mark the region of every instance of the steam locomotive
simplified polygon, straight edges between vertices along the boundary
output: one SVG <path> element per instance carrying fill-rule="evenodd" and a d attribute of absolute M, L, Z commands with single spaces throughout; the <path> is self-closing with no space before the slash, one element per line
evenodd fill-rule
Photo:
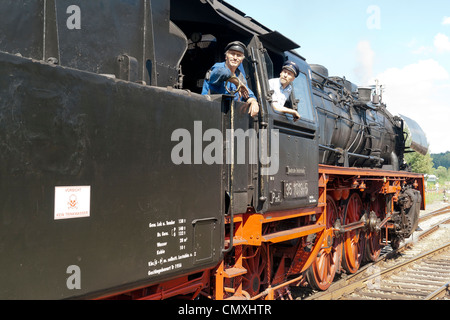
<path fill-rule="evenodd" d="M 380 91 L 376 88 L 359 88 L 343 78 L 328 76 L 326 67 L 310 64 L 294 50 L 299 47 L 295 42 L 255 21 L 236 8 L 220 0 L 6 0 L 0 2 L 0 190 L 0 299 L 156 299 L 179 298 L 242 299 L 275 299 L 290 296 L 289 285 L 303 285 L 326 291 L 337 273 L 355 273 L 364 260 L 376 260 L 383 245 L 396 246 L 416 230 L 419 211 L 424 208 L 424 177 L 408 171 L 403 158 L 405 151 L 427 152 L 426 137 L 416 122 L 406 117 L 392 116 L 380 98 Z M 230 95 L 200 95 L 205 74 L 215 62 L 223 61 L 224 46 L 236 39 L 248 45 L 244 66 L 250 88 L 258 96 L 261 112 L 253 119 L 245 111 L 245 103 L 234 101 Z M 301 70 L 287 106 L 297 109 L 302 118 L 297 121 L 272 109 L 268 80 L 277 77 L 285 60 L 295 61 Z"/>

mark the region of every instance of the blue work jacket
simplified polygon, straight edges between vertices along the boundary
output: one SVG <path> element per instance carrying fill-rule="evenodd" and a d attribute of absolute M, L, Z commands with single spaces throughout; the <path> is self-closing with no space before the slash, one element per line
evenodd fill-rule
<path fill-rule="evenodd" d="M 229 94 L 225 86 L 226 81 L 232 76 L 231 70 L 227 67 L 225 61 L 220 63 L 216 63 L 209 71 L 207 77 L 204 82 L 203 86 L 202 95 L 215 94 Z M 241 64 L 236 71 L 236 75 L 244 85 L 248 87 L 245 72 Z M 228 82 L 228 87 L 232 93 L 234 91 L 238 88 L 233 84 Z M 256 98 L 253 92 L 248 88 L 250 98 Z M 239 94 L 236 92 L 234 100 L 239 101 Z M 243 98 L 240 99 L 243 100 Z"/>

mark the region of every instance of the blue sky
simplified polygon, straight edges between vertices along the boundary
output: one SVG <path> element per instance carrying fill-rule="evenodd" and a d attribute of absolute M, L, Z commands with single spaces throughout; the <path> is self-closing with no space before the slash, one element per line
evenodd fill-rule
<path fill-rule="evenodd" d="M 331 76 L 342 76 L 359 85 L 372 85 L 377 78 L 384 86 L 384 101 L 392 114 L 403 114 L 417 121 L 423 128 L 429 141 L 431 153 L 450 152 L 450 0 L 427 0 L 364 1 L 346 0 L 340 1 L 324 0 L 320 1 L 286 0 L 278 2 L 271 0 L 228 0 L 229 3 L 269 28 L 278 31 L 299 44 L 301 48 L 297 50 L 310 64 L 322 64 L 328 68 Z"/>

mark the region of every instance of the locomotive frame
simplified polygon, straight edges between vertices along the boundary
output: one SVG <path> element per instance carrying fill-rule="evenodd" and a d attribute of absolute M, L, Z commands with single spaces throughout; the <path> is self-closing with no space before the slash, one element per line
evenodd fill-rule
<path fill-rule="evenodd" d="M 423 175 L 398 170 L 394 161 L 382 168 L 382 153 L 373 148 L 357 154 L 341 149 L 344 158 L 330 156 L 337 165 L 321 164 L 319 154 L 340 152 L 336 146 L 322 144 L 316 97 L 329 99 L 321 88 L 314 86 L 314 71 L 295 50 L 299 46 L 277 32 L 264 27 L 224 1 L 182 0 L 70 0 L 70 6 L 77 6 L 84 17 L 79 29 L 66 28 L 68 2 L 64 0 L 25 1 L 26 7 L 11 0 L 0 4 L 1 12 L 8 12 L 0 32 L 0 110 L 2 219 L 1 228 L 0 297 L 6 299 L 38 298 L 43 299 L 155 299 L 207 297 L 213 299 L 276 299 L 290 295 L 289 285 L 308 284 L 318 290 L 326 290 L 337 272 L 355 273 L 364 259 L 376 260 L 383 244 L 395 246 L 416 229 L 418 212 L 425 207 Z M 244 103 L 234 101 L 227 95 L 200 96 L 199 91 L 205 73 L 212 64 L 223 59 L 223 48 L 234 39 L 248 44 L 248 55 L 244 64 L 250 86 L 257 96 L 262 110 L 257 119 L 249 118 Z M 274 77 L 288 58 L 299 65 L 300 75 L 295 82 L 290 104 L 303 116 L 298 122 L 271 109 L 268 79 Z M 386 141 L 390 152 L 398 146 L 398 161 L 402 161 L 405 136 L 394 128 Z M 62 203 L 73 216 L 61 220 L 57 210 Z M 375 140 L 367 126 L 362 126 L 360 139 Z M 29 29 L 15 21 L 26 21 L 37 27 L 28 37 Z M 358 163 L 371 167 L 354 167 L 349 157 L 364 159 Z M 89 190 L 89 198 L 73 190 Z M 212 162 L 202 161 L 208 149 Z M 69 270 L 81 270 L 81 280 L 74 274 Z M 260 161 L 249 161 L 257 153 Z M 174 154 L 181 160 L 174 163 Z M 336 84 L 344 92 L 344 85 Z"/>

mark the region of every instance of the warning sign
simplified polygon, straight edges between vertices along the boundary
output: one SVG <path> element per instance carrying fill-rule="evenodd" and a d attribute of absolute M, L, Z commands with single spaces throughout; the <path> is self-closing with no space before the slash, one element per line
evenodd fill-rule
<path fill-rule="evenodd" d="M 81 218 L 90 216 L 90 186 L 68 186 L 66 187 L 55 187 L 55 198 L 54 219 L 57 220 L 62 219 Z"/>

